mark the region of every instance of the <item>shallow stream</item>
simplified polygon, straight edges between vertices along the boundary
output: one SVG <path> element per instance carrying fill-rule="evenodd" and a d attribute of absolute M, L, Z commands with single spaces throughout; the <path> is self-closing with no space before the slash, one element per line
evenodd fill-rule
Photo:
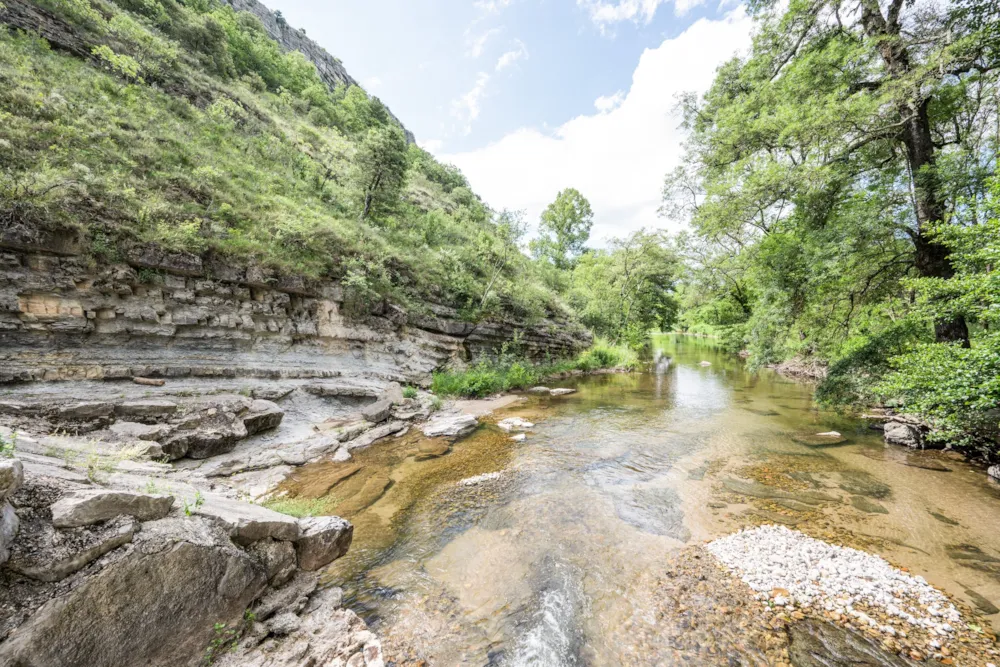
<path fill-rule="evenodd" d="M 293 497 L 320 498 L 321 511 L 345 515 L 356 525 L 351 553 L 335 563 L 328 577 L 344 587 L 348 604 L 361 613 L 400 655 L 440 665 L 591 665 L 652 664 L 655 650 L 635 627 L 668 623 L 672 610 L 659 609 L 652 582 L 663 575 L 664 562 L 679 550 L 753 524 L 782 523 L 824 539 L 876 552 L 980 610 L 999 626 L 1000 579 L 1000 489 L 979 470 L 944 452 L 914 452 L 884 445 L 880 434 L 863 423 L 818 410 L 811 399 L 811 387 L 767 371 L 749 375 L 740 361 L 696 337 L 660 337 L 654 342 L 655 358 L 647 373 L 596 376 L 556 384 L 579 390 L 563 398 L 528 396 L 491 417 L 521 416 L 536 424 L 521 443 L 488 423 L 455 444 L 427 440 L 414 433 L 359 451 L 347 463 L 320 463 L 299 469 L 283 486 Z M 500 478 L 472 486 L 458 484 L 464 478 L 500 471 Z M 815 437 L 836 430 L 843 438 Z"/>

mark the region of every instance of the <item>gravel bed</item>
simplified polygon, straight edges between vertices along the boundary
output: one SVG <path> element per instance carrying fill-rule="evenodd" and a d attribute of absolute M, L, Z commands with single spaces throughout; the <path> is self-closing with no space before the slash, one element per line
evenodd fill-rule
<path fill-rule="evenodd" d="M 781 526 L 767 525 L 741 531 L 706 544 L 706 549 L 753 590 L 761 600 L 770 599 L 772 604 L 793 611 L 795 607 L 842 614 L 889 636 L 895 636 L 898 630 L 885 621 L 890 619 L 944 638 L 950 637 L 961 620 L 960 613 L 944 594 L 931 586 L 922 577 L 912 575 L 892 566 L 881 557 L 851 548 L 833 545 Z"/>

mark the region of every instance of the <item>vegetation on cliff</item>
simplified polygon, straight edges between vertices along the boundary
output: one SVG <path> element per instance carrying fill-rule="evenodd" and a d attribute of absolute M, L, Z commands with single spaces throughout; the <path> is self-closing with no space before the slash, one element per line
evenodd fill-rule
<path fill-rule="evenodd" d="M 454 306 L 472 320 L 506 312 L 528 319 L 562 307 L 559 299 L 545 284 L 537 264 L 515 248 L 522 238 L 510 233 L 509 214 L 493 211 L 473 193 L 463 175 L 410 144 L 383 105 L 356 86 L 330 89 L 300 52 L 286 53 L 268 37 L 257 18 L 212 0 L 11 0 L 0 11 L 0 91 L 0 231 L 26 234 L 69 226 L 82 229 L 92 259 L 101 264 L 127 259 L 129 247 L 152 242 L 168 250 L 275 268 L 283 273 L 339 280 L 351 302 L 363 309 L 384 298 L 416 308 L 428 301 Z"/>
<path fill-rule="evenodd" d="M 1000 349 L 995 333 L 998 296 L 995 286 L 998 186 L 995 180 L 1000 61 L 996 3 L 966 0 L 948 4 L 830 0 L 782 3 L 760 0 L 749 4 L 757 29 L 751 53 L 724 64 L 704 99 L 685 99 L 689 143 L 686 164 L 666 180 L 665 211 L 690 216 L 694 232 L 682 242 L 691 271 L 682 288 L 683 324 L 691 330 L 721 334 L 734 349 L 747 349 L 751 365 L 759 366 L 799 355 L 833 362 L 819 396 L 839 404 L 889 400 L 935 423 L 941 437 L 995 446 L 1000 392 L 995 379 Z"/>

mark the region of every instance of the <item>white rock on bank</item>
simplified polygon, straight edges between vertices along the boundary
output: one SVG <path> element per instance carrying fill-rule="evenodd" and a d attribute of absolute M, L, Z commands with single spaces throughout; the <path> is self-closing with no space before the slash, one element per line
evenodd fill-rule
<path fill-rule="evenodd" d="M 893 567 L 881 557 L 851 548 L 833 545 L 781 526 L 767 525 L 741 531 L 706 544 L 706 549 L 762 598 L 766 600 L 774 589 L 782 589 L 790 594 L 786 602 L 801 607 L 814 607 L 847 615 L 874 627 L 878 625 L 864 610 L 879 610 L 912 626 L 924 627 L 943 636 L 953 632 L 952 624 L 960 621 L 959 612 L 941 592 L 931 586 L 921 576 L 914 576 Z"/>
<path fill-rule="evenodd" d="M 824 432 L 816 434 L 819 437 L 829 437 L 836 438 L 841 437 L 841 433 L 834 431 L 827 431 L 829 432 Z"/>
<path fill-rule="evenodd" d="M 571 394 L 576 392 L 578 390 L 571 388 L 554 388 L 549 391 L 550 396 L 561 396 Z"/>
<path fill-rule="evenodd" d="M 432 419 L 420 428 L 426 437 L 456 437 L 470 432 L 476 428 L 478 422 L 474 416 L 466 414 L 458 414 L 456 415 L 444 415 Z"/>
<path fill-rule="evenodd" d="M 519 431 L 532 428 L 535 424 L 519 417 L 509 417 L 498 422 L 497 425 L 500 429 L 506 432 Z"/>
<path fill-rule="evenodd" d="M 523 442 L 526 438 L 526 434 L 524 433 L 519 433 L 510 437 L 510 440 L 514 442 Z"/>

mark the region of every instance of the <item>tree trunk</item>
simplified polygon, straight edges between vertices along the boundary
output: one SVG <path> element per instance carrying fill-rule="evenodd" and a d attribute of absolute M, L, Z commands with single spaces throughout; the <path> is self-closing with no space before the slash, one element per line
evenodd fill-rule
<path fill-rule="evenodd" d="M 899 112 L 904 125 L 901 138 L 906 150 L 908 166 L 913 183 L 915 216 L 917 221 L 917 230 L 914 236 L 915 265 L 921 277 L 950 278 L 954 275 L 948 249 L 928 236 L 928 229 L 932 224 L 943 221 L 945 208 L 940 196 L 938 177 L 935 168 L 936 155 L 932 139 L 927 100 L 918 87 L 912 91 L 912 99 L 900 104 Z M 878 0 L 862 0 L 862 24 L 868 38 L 875 40 L 890 79 L 900 79 L 911 72 L 911 63 L 900 33 L 899 12 L 903 5 L 903 0 L 892 0 L 889 11 L 889 21 L 882 15 Z M 969 347 L 969 331 L 963 315 L 935 322 L 935 335 L 937 342 L 959 342 L 965 347 Z"/>

